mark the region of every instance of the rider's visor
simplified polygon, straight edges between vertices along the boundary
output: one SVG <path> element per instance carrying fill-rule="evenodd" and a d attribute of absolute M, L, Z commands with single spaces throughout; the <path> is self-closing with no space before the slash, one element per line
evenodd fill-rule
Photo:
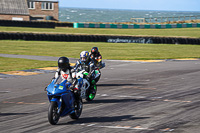
<path fill-rule="evenodd" d="M 86 61 L 86 57 L 81 57 L 82 62 L 83 61 Z"/>

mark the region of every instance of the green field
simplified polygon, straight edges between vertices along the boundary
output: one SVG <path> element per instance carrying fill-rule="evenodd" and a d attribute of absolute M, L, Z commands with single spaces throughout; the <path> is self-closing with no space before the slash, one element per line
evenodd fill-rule
<path fill-rule="evenodd" d="M 75 58 L 79 58 L 79 53 L 84 50 L 90 51 L 90 50 L 93 46 L 97 46 L 102 54 L 104 59 L 128 60 L 141 59 L 161 59 L 184 58 L 195 58 L 193 57 L 199 58 L 200 56 L 200 46 L 198 45 L 186 45 L 152 44 L 146 44 L 124 43 L 108 43 L 80 42 L 59 42 L 37 41 L 8 41 L 3 40 L 5 41 L 0 41 L 0 53 L 7 54 L 31 55 L 52 56 L 57 56 L 55 57 L 64 56 Z"/>
<path fill-rule="evenodd" d="M 56 29 L 40 28 L 33 28 L 15 27 L 0 27 L 0 32 L 24 32 L 31 33 L 29 32 L 40 33 L 45 33 L 52 34 L 50 33 L 65 34 L 80 34 L 99 35 L 124 35 L 143 36 L 153 36 L 172 37 L 191 37 L 200 38 L 200 28 L 183 28 L 165 29 L 110 29 L 92 28 L 76 28 L 58 27 L 54 28 Z"/>
<path fill-rule="evenodd" d="M 94 46 L 100 47 L 99 48 L 104 60 L 105 59 L 124 60 L 139 60 L 162 59 L 187 58 L 200 58 L 200 45 L 186 45 L 152 44 L 120 43 L 106 43 L 84 42 L 58 42 L 36 41 L 20 41 L 0 40 L 0 53 L 5 54 L 30 55 L 53 56 L 59 57 L 64 56 L 75 58 L 79 58 L 79 53 L 84 50 L 91 51 L 89 50 Z M 58 27 L 54 29 L 42 28 L 36 28 L 14 27 L 0 27 L 0 32 L 17 32 L 36 33 L 59 34 L 77 34 L 100 35 L 121 35 L 148 36 L 181 37 L 189 37 L 200 38 L 200 28 L 187 28 L 165 29 L 115 29 L 77 28 L 78 29 L 72 28 Z M 56 62 L 51 62 L 22 59 L 6 58 L 0 57 L 0 72 L 4 71 L 17 70 L 31 69 L 41 67 L 56 66 Z"/>
<path fill-rule="evenodd" d="M 45 67 L 56 66 L 57 64 L 57 62 L 49 61 L 44 61 L 32 60 L 24 59 L 12 58 L 8 58 L 0 57 L 0 72 L 12 71 L 19 70 L 24 70 L 38 68 Z"/>
<path fill-rule="evenodd" d="M 200 58 L 200 45 L 186 45 L 152 44 L 146 44 L 124 43 L 105 43 L 83 42 L 59 42 L 37 41 L 20 41 L 0 40 L 0 53 L 5 54 L 29 55 L 48 56 L 53 56 L 58 57 L 63 56 L 75 58 L 79 58 L 80 52 L 84 50 L 90 51 L 93 46 L 98 46 L 104 60 L 105 59 L 124 60 L 141 60 L 160 59 L 164 59 L 187 58 Z M 26 69 L 51 66 L 56 66 L 56 62 L 35 61 L 31 61 L 20 59 L 15 59 L 9 58 L 9 62 L 7 62 L 6 58 L 0 58 L 1 66 L 0 71 L 7 71 L 21 69 L 19 70 Z M 13 64 L 8 63 L 12 62 Z"/>

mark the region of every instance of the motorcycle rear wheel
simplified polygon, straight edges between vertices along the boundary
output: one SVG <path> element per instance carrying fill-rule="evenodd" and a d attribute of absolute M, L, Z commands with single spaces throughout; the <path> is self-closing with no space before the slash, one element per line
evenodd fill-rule
<path fill-rule="evenodd" d="M 48 119 L 50 124 L 55 125 L 58 123 L 60 116 L 60 114 L 58 112 L 58 107 L 57 102 L 54 101 L 50 103 L 49 108 L 48 115 Z"/>
<path fill-rule="evenodd" d="M 96 96 L 97 88 L 96 84 L 93 85 L 92 84 L 90 88 L 89 88 L 86 100 L 88 101 L 92 101 L 95 97 Z"/>
<path fill-rule="evenodd" d="M 71 119 L 78 119 L 80 116 L 82 112 L 83 104 L 82 100 L 81 98 L 77 104 L 77 101 L 74 102 L 74 106 L 75 108 L 74 113 L 73 113 L 69 115 Z"/>
<path fill-rule="evenodd" d="M 100 74 L 99 77 L 98 76 L 95 80 L 96 84 L 99 80 L 101 76 Z"/>

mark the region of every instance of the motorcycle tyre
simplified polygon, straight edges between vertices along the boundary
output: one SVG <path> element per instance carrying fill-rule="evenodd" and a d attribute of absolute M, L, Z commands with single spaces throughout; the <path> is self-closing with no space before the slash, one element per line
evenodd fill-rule
<path fill-rule="evenodd" d="M 100 76 L 95 79 L 96 84 L 99 80 L 101 76 L 101 73 Z"/>
<path fill-rule="evenodd" d="M 49 106 L 48 115 L 48 119 L 50 124 L 55 125 L 58 123 L 60 116 L 61 115 L 57 113 L 58 109 L 58 107 L 57 102 L 53 101 L 52 101 Z"/>
<path fill-rule="evenodd" d="M 93 85 L 92 84 L 87 95 L 86 101 L 91 101 L 95 98 L 97 90 L 97 88 L 96 84 Z M 95 90 L 94 94 L 93 92 L 94 96 L 93 98 L 88 97 L 90 96 L 91 93 L 92 95 L 91 90 Z M 96 86 L 96 89 L 94 89 L 94 85 Z"/>
<path fill-rule="evenodd" d="M 79 118 L 82 112 L 83 104 L 82 99 L 79 100 L 78 108 L 76 108 L 75 107 L 75 112 L 69 115 L 71 119 L 75 119 L 75 120 Z M 77 104 L 75 100 L 74 104 L 75 104 L 74 106 L 76 107 L 76 104 Z"/>

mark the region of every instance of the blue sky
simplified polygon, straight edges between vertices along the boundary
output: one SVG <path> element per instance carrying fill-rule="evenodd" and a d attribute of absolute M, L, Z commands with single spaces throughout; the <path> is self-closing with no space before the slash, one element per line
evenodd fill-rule
<path fill-rule="evenodd" d="M 142 10 L 158 10 L 177 11 L 200 11 L 200 0 L 59 0 L 60 7 L 72 7 L 91 8 L 96 8 L 115 9 L 123 9 Z"/>

